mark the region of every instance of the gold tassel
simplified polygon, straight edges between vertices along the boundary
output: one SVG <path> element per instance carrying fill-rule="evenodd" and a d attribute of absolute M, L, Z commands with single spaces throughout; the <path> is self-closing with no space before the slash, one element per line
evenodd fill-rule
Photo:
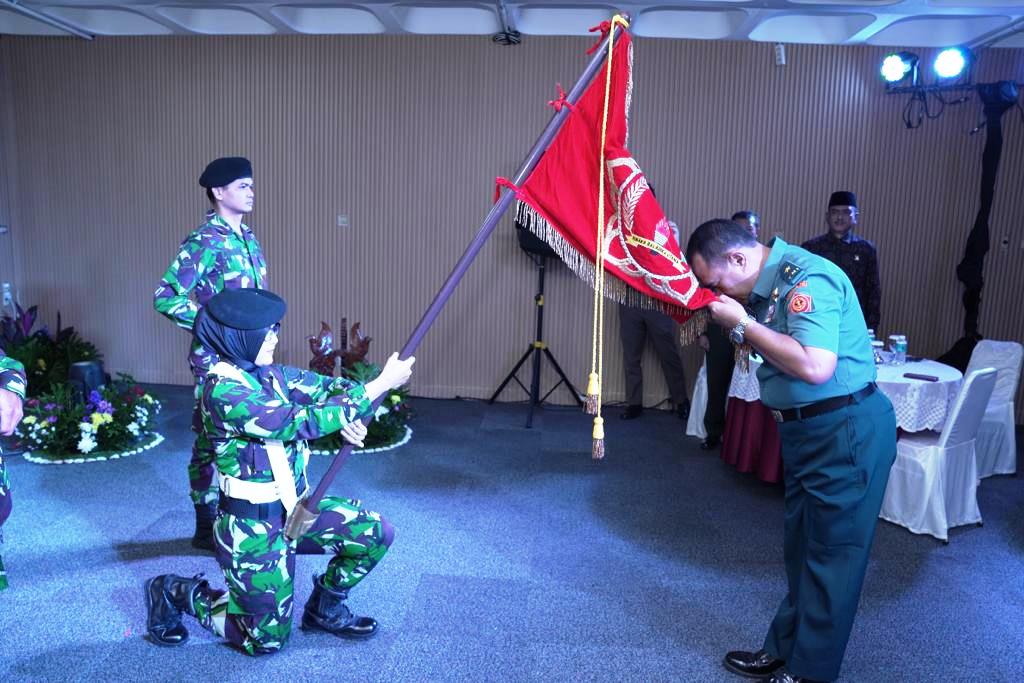
<path fill-rule="evenodd" d="M 681 345 L 685 347 L 695 342 L 701 335 L 705 333 L 710 317 L 708 310 L 704 307 L 693 312 L 693 315 L 686 321 L 679 326 L 679 337 Z"/>
<path fill-rule="evenodd" d="M 590 373 L 588 381 L 586 401 L 585 402 L 585 413 L 592 415 L 597 415 L 599 411 L 598 398 L 600 391 L 600 379 L 597 373 Z"/>
<path fill-rule="evenodd" d="M 592 452 L 592 459 L 597 460 L 603 459 L 605 454 L 604 431 L 603 427 L 604 417 L 597 416 L 594 420 Z"/>

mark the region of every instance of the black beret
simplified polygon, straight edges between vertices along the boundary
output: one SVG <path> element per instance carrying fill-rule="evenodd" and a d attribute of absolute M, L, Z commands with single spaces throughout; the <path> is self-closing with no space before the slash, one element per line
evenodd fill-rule
<path fill-rule="evenodd" d="M 856 195 L 852 192 L 848 191 L 836 191 L 831 194 L 828 206 L 846 206 L 857 207 Z"/>
<path fill-rule="evenodd" d="M 206 167 L 199 179 L 199 185 L 207 189 L 226 186 L 240 178 L 251 178 L 253 174 L 251 162 L 243 157 L 223 157 L 210 162 Z"/>
<path fill-rule="evenodd" d="M 287 306 L 285 300 L 268 290 L 248 288 L 223 290 L 208 301 L 204 309 L 210 317 L 225 326 L 240 330 L 254 330 L 269 327 L 279 322 L 284 317 Z"/>

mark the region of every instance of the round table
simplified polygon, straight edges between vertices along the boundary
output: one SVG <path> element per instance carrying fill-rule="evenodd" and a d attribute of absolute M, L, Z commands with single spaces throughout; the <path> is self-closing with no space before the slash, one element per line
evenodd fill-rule
<path fill-rule="evenodd" d="M 941 431 L 958 394 L 962 381 L 962 373 L 953 367 L 931 360 L 923 360 L 897 365 L 888 364 L 877 366 L 877 385 L 893 404 L 898 427 L 907 432 L 928 430 Z M 936 382 L 904 377 L 905 373 L 928 375 L 938 378 Z"/>
<path fill-rule="evenodd" d="M 730 385 L 725 429 L 723 434 L 721 458 L 741 472 L 751 472 L 765 482 L 781 482 L 782 468 L 778 430 L 770 411 L 761 403 L 756 371 L 762 362 L 757 356 L 750 358 L 750 373 L 745 373 L 737 365 Z M 898 427 L 907 432 L 927 430 L 941 431 L 959 391 L 963 375 L 955 368 L 930 360 L 923 360 L 897 365 L 877 365 L 877 385 L 893 404 Z M 937 382 L 904 377 L 905 373 L 937 376 Z"/>

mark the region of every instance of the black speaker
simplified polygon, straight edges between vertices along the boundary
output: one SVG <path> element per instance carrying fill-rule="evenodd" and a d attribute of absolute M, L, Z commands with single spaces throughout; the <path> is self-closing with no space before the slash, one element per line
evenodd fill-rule
<path fill-rule="evenodd" d="M 68 381 L 83 397 L 87 397 L 90 392 L 103 386 L 106 382 L 106 378 L 102 363 L 99 361 L 84 361 L 71 364 L 69 371 L 69 376 Z"/>
<path fill-rule="evenodd" d="M 982 83 L 977 85 L 977 90 L 984 105 L 1004 105 L 1011 106 L 1017 102 L 1018 98 L 1018 92 L 1015 81 L 1000 81 L 992 83 Z"/>
<path fill-rule="evenodd" d="M 518 221 L 515 224 L 520 247 L 527 253 L 544 257 L 558 258 L 557 253 L 545 242 L 534 234 L 527 228 Z"/>

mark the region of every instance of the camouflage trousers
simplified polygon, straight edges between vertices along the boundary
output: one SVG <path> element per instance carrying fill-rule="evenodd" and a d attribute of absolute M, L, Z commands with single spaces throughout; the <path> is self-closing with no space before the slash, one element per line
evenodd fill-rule
<path fill-rule="evenodd" d="M 10 514 L 12 507 L 12 499 L 10 493 L 10 484 L 4 463 L 2 455 L 0 455 L 0 550 L 2 550 L 3 539 L 2 526 Z M 4 590 L 8 587 L 8 583 L 6 573 L 3 562 L 2 553 L 0 553 L 0 590 Z"/>
<path fill-rule="evenodd" d="M 252 655 L 270 653 L 281 649 L 289 638 L 292 619 L 295 554 L 334 554 L 327 566 L 324 582 L 328 588 L 347 590 L 361 581 L 385 555 L 394 537 L 394 527 L 377 513 L 362 509 L 360 501 L 326 496 L 319 505 L 320 515 L 310 531 L 292 543 L 283 534 L 283 519 L 258 520 L 235 516 L 221 511 L 214 526 L 216 557 L 224 572 L 227 591 L 207 587 L 196 592 L 193 601 L 193 612 L 202 626 Z"/>
<path fill-rule="evenodd" d="M 195 439 L 192 450 L 192 456 L 188 466 L 191 499 L 195 506 L 212 505 L 216 504 L 219 499 L 219 488 L 215 465 L 215 452 L 212 444 L 205 433 L 200 406 L 200 397 L 202 390 L 202 384 L 197 382 L 195 390 L 195 401 L 191 426 Z"/>

